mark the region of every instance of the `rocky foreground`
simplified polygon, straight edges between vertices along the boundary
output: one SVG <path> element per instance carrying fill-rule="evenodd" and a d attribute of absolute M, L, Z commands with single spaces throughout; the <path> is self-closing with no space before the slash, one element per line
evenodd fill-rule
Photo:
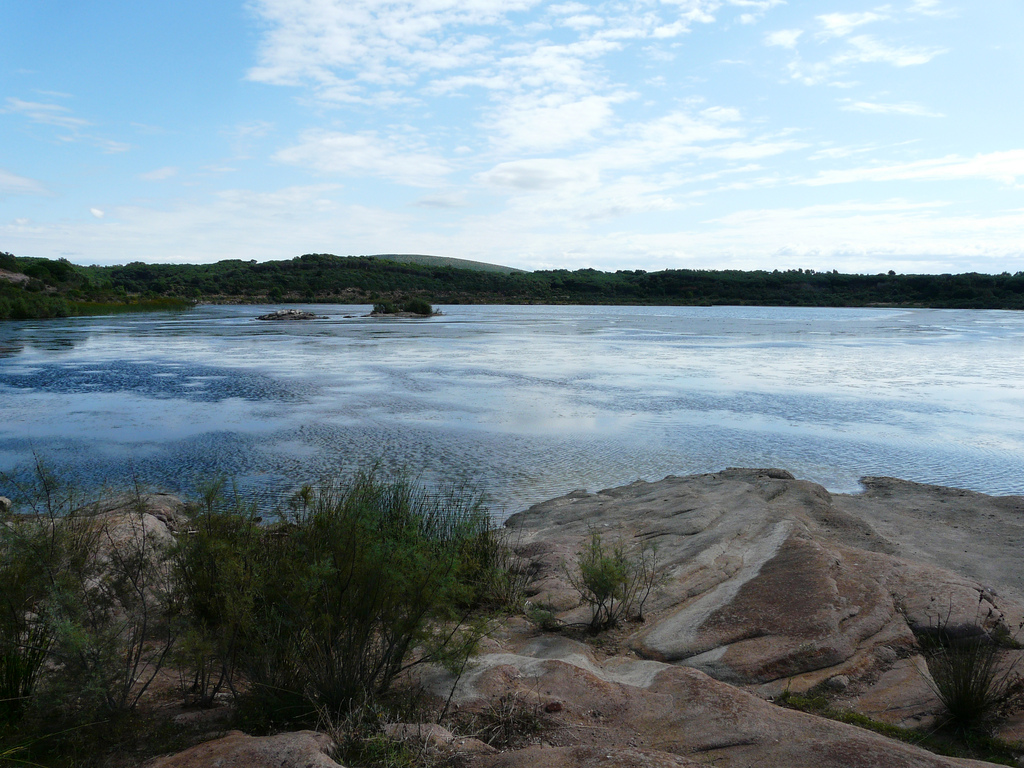
<path fill-rule="evenodd" d="M 471 768 L 562 766 L 706 766 L 923 767 L 989 765 L 978 761 L 943 757 L 858 727 L 780 707 L 774 701 L 785 692 L 825 691 L 835 707 L 901 726 L 929 726 L 941 711 L 914 633 L 941 624 L 1015 633 L 1024 618 L 1024 570 L 1018 566 L 1024 535 L 1024 497 L 997 497 L 886 478 L 865 478 L 862 495 L 836 495 L 781 470 L 732 469 L 717 473 L 644 482 L 593 493 L 575 492 L 511 517 L 518 553 L 532 564 L 531 602 L 550 611 L 564 626 L 588 621 L 589 612 L 567 579 L 565 567 L 596 530 L 607 541 L 655 544 L 661 581 L 647 602 L 645 621 L 626 625 L 591 642 L 580 632 L 542 632 L 525 619 L 513 619 L 492 635 L 474 665 L 457 680 L 440 669 L 421 670 L 413 683 L 458 714 L 504 712 L 510 728 L 520 728 L 519 748 L 500 750 L 434 725 L 391 725 L 392 736 L 425 745 L 427 752 Z M 235 732 L 151 764 L 156 768 L 187 766 L 333 766 L 330 738 L 312 731 L 257 738 Z M 1024 737 L 1024 719 L 1009 717 L 999 735 L 1012 742 Z"/>

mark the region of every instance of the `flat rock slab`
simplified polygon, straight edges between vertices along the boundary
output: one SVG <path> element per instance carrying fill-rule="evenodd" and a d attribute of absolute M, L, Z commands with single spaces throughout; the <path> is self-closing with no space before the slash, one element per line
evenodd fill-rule
<path fill-rule="evenodd" d="M 476 768 L 532 768 L 549 765 L 570 768 L 610 765 L 667 767 L 672 766 L 712 765 L 725 768 L 813 766 L 819 768 L 945 768 L 989 765 L 982 762 L 943 757 L 863 729 L 780 707 L 746 691 L 714 679 L 697 670 L 660 662 L 617 657 L 600 659 L 589 645 L 563 638 L 539 637 L 519 642 L 510 636 L 503 651 L 483 653 L 472 670 L 457 681 L 441 669 L 422 671 L 419 681 L 425 690 L 441 699 L 450 695 L 462 711 L 486 711 L 494 700 L 517 701 L 541 718 L 540 744 L 502 754 L 467 756 L 464 764 Z"/>
<path fill-rule="evenodd" d="M 926 561 L 899 557 L 903 544 L 879 533 L 848 498 L 839 501 L 820 485 L 796 479 L 784 470 L 735 469 L 711 474 L 668 478 L 655 483 L 640 482 L 595 493 L 576 492 L 538 505 L 509 519 L 508 525 L 518 530 L 519 553 L 533 561 L 539 575 L 533 602 L 548 605 L 566 621 L 583 621 L 589 616 L 565 573 L 595 531 L 606 543 L 621 542 L 628 548 L 655 547 L 664 583 L 647 601 L 645 623 L 625 627 L 625 644 L 642 657 L 697 668 L 724 682 L 758 687 L 767 696 L 786 688 L 800 692 L 839 674 L 858 680 L 877 678 L 895 658 L 914 654 L 917 645 L 911 627 L 946 621 L 954 625 L 980 624 L 990 629 L 1020 615 L 1022 606 L 996 589 Z M 886 498 L 890 519 L 898 519 L 899 493 Z M 914 499 L 917 506 L 924 507 L 928 493 Z"/>

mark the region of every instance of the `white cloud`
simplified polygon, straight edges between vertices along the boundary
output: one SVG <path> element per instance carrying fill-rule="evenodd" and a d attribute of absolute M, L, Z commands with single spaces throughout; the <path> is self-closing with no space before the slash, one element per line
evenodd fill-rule
<path fill-rule="evenodd" d="M 260 64 L 249 71 L 249 79 L 278 85 L 311 85 L 323 98 L 342 101 L 367 99 L 366 86 L 408 86 L 423 72 L 461 68 L 473 62 L 492 42 L 474 29 L 501 23 L 509 12 L 526 11 L 540 0 L 477 0 L 468 3 L 457 0 L 402 1 L 372 0 L 254 0 L 252 8 L 270 28 L 261 47 Z"/>
<path fill-rule="evenodd" d="M 785 0 L 729 0 L 728 5 L 735 6 L 751 10 L 740 15 L 739 19 L 742 24 L 752 24 L 758 21 L 772 8 L 785 4 Z"/>
<path fill-rule="evenodd" d="M 911 12 L 934 17 L 949 16 L 955 15 L 954 11 L 940 7 L 940 0 L 914 0 L 909 10 Z"/>
<path fill-rule="evenodd" d="M 168 179 L 177 175 L 179 170 L 177 167 L 167 166 L 146 173 L 140 174 L 140 179 L 151 181 L 159 181 Z"/>
<path fill-rule="evenodd" d="M 1014 186 L 1024 174 L 1024 148 L 977 155 L 969 158 L 956 155 L 899 164 L 869 166 L 840 170 L 826 171 L 801 183 L 814 186 L 870 181 L 945 181 L 975 179 L 986 179 Z"/>
<path fill-rule="evenodd" d="M 874 12 L 863 12 L 846 14 L 840 13 L 833 13 L 822 15 L 816 17 L 822 28 L 822 34 L 827 37 L 834 36 L 846 36 L 856 28 L 866 24 L 890 18 L 888 15 Z"/>
<path fill-rule="evenodd" d="M 790 49 L 795 48 L 799 38 L 804 32 L 799 29 L 785 29 L 769 33 L 765 35 L 765 44 L 771 46 L 778 46 Z"/>
<path fill-rule="evenodd" d="M 1 112 L 20 114 L 37 124 L 48 125 L 65 130 L 70 132 L 57 137 L 62 142 L 86 141 L 108 153 L 118 153 L 130 150 L 132 145 L 85 133 L 81 130 L 93 124 L 89 121 L 72 115 L 70 109 L 57 104 L 25 101 L 14 97 L 7 97 L 6 106 Z"/>
<path fill-rule="evenodd" d="M 714 157 L 732 160 L 749 160 L 760 159 L 808 147 L 807 143 L 792 141 L 775 141 L 767 139 L 758 141 L 738 142 L 706 150 L 700 153 L 702 157 Z"/>
<path fill-rule="evenodd" d="M 89 209 L 92 216 L 97 219 L 103 219 L 106 213 L 102 210 L 94 207 Z"/>
<path fill-rule="evenodd" d="M 922 105 L 913 102 L 891 103 L 882 103 L 862 101 L 857 101 L 850 99 L 843 99 L 841 109 L 845 111 L 859 112 L 871 114 L 898 114 L 912 116 L 935 117 L 944 117 L 942 113 L 935 112 Z"/>
<path fill-rule="evenodd" d="M 20 114 L 37 123 L 55 126 L 72 130 L 76 130 L 91 125 L 89 121 L 73 116 L 67 107 L 55 104 L 26 101 L 9 96 L 6 100 L 7 107 L 2 111 Z"/>
<path fill-rule="evenodd" d="M 593 28 L 605 26 L 605 18 L 592 14 L 579 14 L 565 18 L 561 21 L 561 25 L 578 31 Z"/>
<path fill-rule="evenodd" d="M 362 176 L 379 177 L 414 186 L 430 186 L 438 183 L 453 170 L 442 156 L 406 145 L 401 139 L 383 139 L 373 132 L 350 134 L 316 129 L 303 132 L 300 144 L 278 151 L 273 158 L 279 162 L 307 167 L 321 174 L 358 177 Z"/>
<path fill-rule="evenodd" d="M 628 94 L 617 94 L 610 96 L 593 95 L 577 98 L 565 93 L 553 93 L 541 96 L 532 93 L 513 97 L 505 102 L 498 113 L 486 124 L 492 133 L 492 142 L 502 153 L 531 152 L 546 152 L 587 142 L 595 133 L 608 125 L 613 117 L 612 105 L 628 98 Z"/>
<path fill-rule="evenodd" d="M 7 171 L 0 169 L 0 195 L 22 195 L 26 194 L 35 195 L 47 194 L 47 190 L 42 183 L 32 179 L 17 175 Z"/>
<path fill-rule="evenodd" d="M 478 180 L 487 185 L 514 191 L 525 191 L 548 190 L 567 186 L 584 187 L 591 187 L 599 183 L 599 175 L 595 169 L 588 169 L 581 163 L 560 159 L 530 159 L 502 163 L 487 171 L 478 175 Z"/>
<path fill-rule="evenodd" d="M 421 198 L 413 204 L 418 207 L 447 210 L 465 208 L 470 205 L 466 197 L 465 192 L 460 190 L 455 192 L 429 195 Z"/>
<path fill-rule="evenodd" d="M 862 63 L 888 63 L 898 67 L 914 66 L 925 64 L 935 57 L 946 52 L 947 49 L 914 47 L 891 47 L 866 34 L 849 38 L 852 50 L 838 57 L 838 61 L 854 61 Z"/>

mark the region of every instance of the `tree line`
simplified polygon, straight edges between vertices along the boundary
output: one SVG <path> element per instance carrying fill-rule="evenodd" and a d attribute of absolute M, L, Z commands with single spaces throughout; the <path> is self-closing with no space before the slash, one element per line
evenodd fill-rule
<path fill-rule="evenodd" d="M 224 302 L 269 303 L 283 302 L 372 303 L 420 298 L 435 304 L 500 303 L 662 305 L 746 305 L 850 307 L 891 306 L 986 309 L 1024 309 L 1024 272 L 994 274 L 854 274 L 808 270 L 620 270 L 609 272 L 593 269 L 496 272 L 445 265 L 402 263 L 379 257 L 308 254 L 286 260 L 261 262 L 232 259 L 209 264 L 148 264 L 136 261 L 125 265 L 82 267 L 63 260 L 18 257 L 0 253 L 0 268 L 28 277 L 18 284 L 0 280 L 0 318 L 57 316 L 87 313 L 91 304 L 131 307 L 141 302 Z"/>

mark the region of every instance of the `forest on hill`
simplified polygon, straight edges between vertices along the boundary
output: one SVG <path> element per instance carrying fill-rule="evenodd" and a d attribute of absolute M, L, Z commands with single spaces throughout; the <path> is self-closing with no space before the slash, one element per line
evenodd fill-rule
<path fill-rule="evenodd" d="M 738 305 L 854 307 L 886 306 L 988 309 L 1024 309 L 1024 272 L 992 274 L 899 275 L 893 272 L 871 275 L 806 270 L 764 271 L 674 269 L 652 272 L 641 270 L 600 271 L 595 269 L 522 271 L 495 271 L 455 266 L 440 259 L 435 263 L 397 262 L 383 257 L 308 254 L 287 260 L 265 262 L 226 260 L 211 264 L 149 264 L 138 262 L 115 266 L 77 266 L 68 261 L 21 257 L 2 253 L 0 265 L 0 318 L 47 317 L 176 306 L 198 302 L 263 303 L 302 302 L 363 304 L 420 297 L 434 304 L 485 303 L 503 304 Z"/>

